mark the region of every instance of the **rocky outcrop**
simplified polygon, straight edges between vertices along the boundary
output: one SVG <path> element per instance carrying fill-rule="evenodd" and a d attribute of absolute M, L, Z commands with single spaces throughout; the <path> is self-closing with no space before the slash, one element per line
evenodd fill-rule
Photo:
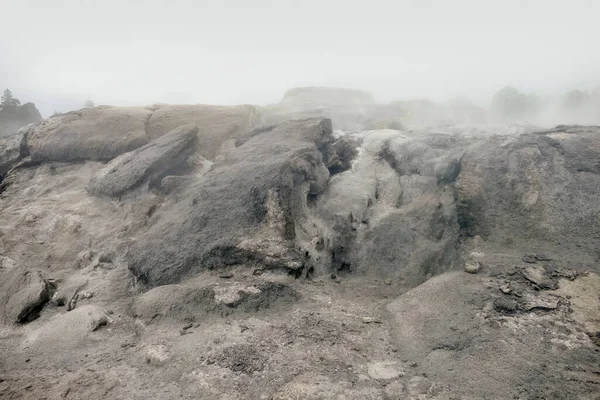
<path fill-rule="evenodd" d="M 597 259 L 596 238 L 600 229 L 600 205 L 596 200 L 600 194 L 600 167 L 597 160 L 600 149 L 600 129 L 593 127 L 560 127 L 551 131 L 512 136 L 494 136 L 479 142 L 467 150 L 462 161 L 462 169 L 457 179 L 456 192 L 459 222 L 463 235 L 470 236 L 478 235 L 501 246 L 511 246 L 526 252 L 533 248 L 540 252 L 547 252 L 558 247 L 564 252 L 572 253 L 578 263 L 591 264 Z"/>
<path fill-rule="evenodd" d="M 600 281 L 597 259 L 600 127 L 563 127 L 535 133 L 529 127 L 459 126 L 404 131 L 398 124 L 404 105 L 345 105 L 353 123 L 396 129 L 334 132 L 330 121 L 319 118 L 287 121 L 244 132 L 236 124 L 239 108 L 194 106 L 179 114 L 180 106 L 140 109 L 131 115 L 124 109 L 99 108 L 95 114 L 111 121 L 97 125 L 85 111 L 59 116 L 25 129 L 2 143 L 9 173 L 0 192 L 0 317 L 3 321 L 0 337 L 6 367 L 0 380 L 0 397 L 55 398 L 189 398 L 201 393 L 211 398 L 425 398 L 429 399 L 480 398 L 594 398 L 598 385 Z M 131 150 L 114 135 L 100 136 L 112 120 L 157 134 Z M 425 122 L 438 117 L 438 107 L 427 102 L 415 102 L 414 109 Z M 54 141 L 63 131 L 75 132 L 77 127 L 91 136 L 74 135 L 74 143 Z M 157 126 L 186 119 L 168 132 L 149 129 L 153 117 Z M 110 149 L 100 161 L 89 160 L 96 145 Z M 470 105 L 457 103 L 457 116 L 469 121 Z M 224 129 L 209 115 L 223 113 Z M 26 161 L 30 139 L 36 162 Z M 205 130 L 192 121 L 203 114 Z"/>
<path fill-rule="evenodd" d="M 11 135 L 18 131 L 20 128 L 32 123 L 42 120 L 42 116 L 33 103 L 27 103 L 20 106 L 18 105 L 0 107 L 0 138 L 3 138 L 4 136 Z"/>
<path fill-rule="evenodd" d="M 27 145 L 27 136 L 32 125 L 29 125 L 12 134 L 0 137 L 0 175 L 4 175 L 23 158 L 29 155 Z"/>
<path fill-rule="evenodd" d="M 315 203 L 314 207 L 317 224 L 321 227 L 314 258 L 325 260 L 326 271 L 331 269 L 336 273 L 357 273 L 386 278 L 402 286 L 414 287 L 430 277 L 457 266 L 459 232 L 452 190 L 447 185 L 452 183 L 460 166 L 461 148 L 467 147 L 468 141 L 444 135 L 421 132 L 406 135 L 390 129 L 356 136 L 361 142 L 359 155 L 352 163 L 352 168 L 333 177 L 326 190 Z"/>
<path fill-rule="evenodd" d="M 0 269 L 0 315 L 2 318 L 2 322 L 9 324 L 14 323 L 26 322 L 36 317 L 36 313 L 40 311 L 41 307 L 49 300 L 49 284 L 40 272 L 27 270 L 16 267 L 8 269 L 4 268 Z"/>
<path fill-rule="evenodd" d="M 110 107 L 95 107 L 58 115 L 48 119 L 30 129 L 27 139 L 28 148 L 33 162 L 54 161 L 66 162 L 88 160 L 109 160 L 123 153 L 134 150 L 148 143 L 150 139 L 146 133 L 146 124 L 152 112 L 146 108 Z"/>
<path fill-rule="evenodd" d="M 207 159 L 211 160 L 215 158 L 224 142 L 235 138 L 259 124 L 260 116 L 257 107 L 247 105 L 233 106 L 191 105 L 167 105 L 158 107 L 148 121 L 147 131 L 150 139 L 155 139 L 184 124 L 195 124 L 198 128 L 198 144 L 200 155 Z"/>
<path fill-rule="evenodd" d="M 307 196 L 320 194 L 325 188 L 330 174 L 322 161 L 324 148 L 332 141 L 330 120 L 311 119 L 287 122 L 279 125 L 266 127 L 250 133 L 238 141 L 237 148 L 229 152 L 223 160 L 216 162 L 210 171 L 196 184 L 190 186 L 180 202 L 158 215 L 159 221 L 128 250 L 128 260 L 131 271 L 139 280 L 152 286 L 178 282 L 184 277 L 207 268 L 215 268 L 235 264 L 251 264 L 293 270 L 303 270 L 302 258 L 299 254 L 294 242 L 304 235 L 303 224 L 307 216 Z"/>
<path fill-rule="evenodd" d="M 167 175 L 177 173 L 178 170 L 186 171 L 186 159 L 196 150 L 198 129 L 193 123 L 179 127 L 134 151 L 123 154 L 110 162 L 89 181 L 88 191 L 95 195 L 118 196 L 146 181 L 155 186 L 159 186 L 162 179 Z"/>

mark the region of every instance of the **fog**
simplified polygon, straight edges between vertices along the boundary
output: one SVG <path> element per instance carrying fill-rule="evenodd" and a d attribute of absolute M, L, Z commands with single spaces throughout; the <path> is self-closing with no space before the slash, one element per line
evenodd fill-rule
<path fill-rule="evenodd" d="M 427 98 L 440 102 L 458 96 L 466 96 L 477 104 L 487 108 L 495 91 L 509 84 L 526 94 L 534 93 L 542 97 L 559 96 L 572 89 L 591 90 L 600 85 L 600 51 L 595 43 L 600 36 L 600 2 L 593 0 L 552 1 L 546 0 L 519 0 L 489 1 L 467 0 L 443 1 L 373 0 L 368 2 L 345 0 L 210 1 L 164 0 L 125 1 L 119 0 L 0 0 L 3 34 L 0 40 L 0 89 L 7 87 L 24 102 L 33 101 L 44 115 L 81 107 L 86 98 L 98 104 L 130 105 L 160 102 L 228 104 L 248 103 L 267 104 L 279 101 L 286 89 L 296 86 L 340 86 L 370 91 L 379 102 L 413 98 Z"/>

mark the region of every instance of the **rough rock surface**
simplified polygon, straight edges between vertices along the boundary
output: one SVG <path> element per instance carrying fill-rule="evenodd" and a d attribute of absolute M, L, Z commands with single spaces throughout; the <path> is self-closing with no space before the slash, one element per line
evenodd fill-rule
<path fill-rule="evenodd" d="M 118 196 L 146 181 L 158 186 L 162 178 L 171 173 L 176 173 L 178 169 L 185 170 L 185 163 L 188 156 L 196 150 L 198 128 L 194 125 L 188 124 L 176 128 L 167 134 L 134 151 L 123 154 L 110 162 L 89 181 L 88 190 L 91 194 L 97 195 Z"/>
<path fill-rule="evenodd" d="M 27 126 L 12 134 L 10 134 L 0 138 L 0 175 L 4 175 L 22 159 L 29 155 L 27 144 L 27 135 L 31 126 Z"/>
<path fill-rule="evenodd" d="M 38 329 L 27 336 L 24 340 L 22 346 L 31 352 L 37 351 L 42 352 L 52 349 L 53 351 L 60 350 L 64 351 L 81 344 L 89 334 L 104 325 L 108 324 L 109 320 L 107 313 L 101 307 L 94 305 L 85 305 L 67 313 L 56 316 Z"/>
<path fill-rule="evenodd" d="M 146 125 L 152 112 L 146 108 L 108 107 L 95 107 L 58 115 L 45 120 L 30 130 L 27 141 L 29 151 L 34 162 L 57 161 L 109 160 L 123 153 L 134 150 L 148 143 L 149 138 L 146 132 Z"/>
<path fill-rule="evenodd" d="M 36 314 L 49 299 L 49 284 L 39 271 L 32 271 L 16 267 L 7 270 L 6 268 L 0 269 L 0 314 L 2 317 L 2 322 L 7 324 L 25 322 L 36 317 Z"/>
<path fill-rule="evenodd" d="M 391 330 L 398 347 L 398 353 L 433 381 L 443 382 L 449 392 L 471 398 L 492 398 L 501 392 L 505 398 L 531 398 L 548 397 L 566 399 L 579 397 L 590 398 L 597 381 L 593 376 L 593 365 L 599 358 L 598 351 L 569 315 L 567 297 L 554 297 L 555 307 L 527 307 L 528 300 L 523 301 L 522 312 L 515 314 L 514 309 L 492 307 L 493 298 L 507 298 L 497 289 L 502 280 L 482 279 L 477 276 L 454 272 L 436 277 L 400 297 L 388 306 L 394 322 Z M 538 304 L 546 301 L 543 294 L 525 289 L 523 293 Z M 554 386 L 551 382 L 556 377 L 561 377 L 561 385 Z M 574 364 L 578 365 L 577 372 L 569 372 Z"/>
<path fill-rule="evenodd" d="M 229 152 L 223 160 L 215 163 L 211 170 L 196 184 L 189 187 L 188 195 L 172 208 L 157 216 L 159 221 L 140 237 L 127 254 L 130 268 L 137 278 L 151 286 L 178 282 L 182 277 L 205 269 L 245 263 L 262 263 L 273 267 L 297 270 L 302 268 L 301 260 L 295 255 L 294 240 L 304 234 L 302 225 L 306 219 L 306 201 L 309 194 L 317 195 L 324 190 L 329 174 L 322 160 L 322 151 L 331 140 L 331 126 L 328 120 L 313 119 L 289 122 L 253 131 L 239 141 L 237 149 Z"/>
<path fill-rule="evenodd" d="M 469 236 L 480 235 L 485 241 L 492 241 L 502 246 L 511 246 L 524 253 L 533 248 L 540 252 L 549 252 L 560 247 L 560 252 L 572 254 L 574 263 L 582 265 L 598 262 L 596 239 L 600 231 L 600 221 L 597 217 L 600 212 L 600 203 L 594 201 L 600 194 L 600 168 L 595 160 L 600 151 L 597 128 L 581 127 L 565 127 L 547 132 L 532 133 L 516 136 L 493 136 L 474 145 L 467 150 L 462 161 L 462 170 L 457 180 L 456 191 L 459 223 L 463 234 Z"/>
<path fill-rule="evenodd" d="M 40 270 L 54 296 L 21 323 L 5 322 L 0 330 L 0 398 L 102 399 L 106 398 L 307 399 L 339 398 L 354 399 L 598 399 L 600 348 L 600 282 L 597 259 L 597 160 L 600 156 L 599 127 L 561 127 L 537 134 L 529 127 L 476 126 L 400 131 L 333 132 L 327 120 L 304 120 L 263 127 L 223 142 L 213 164 L 196 153 L 187 158 L 187 175 L 164 177 L 159 191 L 141 184 L 120 198 L 90 196 L 85 187 L 107 165 L 91 160 L 21 162 L 6 175 L 0 197 L 0 274 Z M 22 298 L 9 290 L 2 291 L 3 305 Z M 478 274 L 465 273 L 465 267 L 477 262 Z M 428 119 L 428 105 L 423 103 L 423 118 Z"/>
<path fill-rule="evenodd" d="M 330 260 L 329 267 L 336 271 L 376 275 L 407 287 L 414 287 L 429 277 L 454 267 L 457 261 L 457 246 L 459 235 L 453 193 L 448 185 L 453 179 L 440 180 L 438 170 L 457 163 L 460 159 L 461 149 L 467 145 L 468 141 L 437 134 L 417 133 L 410 135 L 393 130 L 383 130 L 360 135 L 358 139 L 362 142 L 359 155 L 352 163 L 352 168 L 336 175 L 330 181 L 328 187 L 314 207 L 320 223 L 320 240 L 322 251 L 317 251 L 320 258 Z"/>
<path fill-rule="evenodd" d="M 198 135 L 199 153 L 205 158 L 211 160 L 215 158 L 224 142 L 230 139 L 234 139 L 239 135 L 249 130 L 259 123 L 260 117 L 258 109 L 253 106 L 223 106 L 201 105 L 175 105 L 171 106 L 161 106 L 153 113 L 148 122 L 147 131 L 151 140 L 163 135 L 183 124 L 194 124 L 199 128 Z"/>

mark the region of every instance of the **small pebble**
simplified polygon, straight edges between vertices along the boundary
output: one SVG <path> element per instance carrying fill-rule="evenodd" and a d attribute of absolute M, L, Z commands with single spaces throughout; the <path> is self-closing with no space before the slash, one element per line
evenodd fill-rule
<path fill-rule="evenodd" d="M 480 268 L 480 263 L 477 261 L 470 261 L 466 263 L 464 268 L 465 272 L 472 274 L 475 274 L 479 272 Z"/>

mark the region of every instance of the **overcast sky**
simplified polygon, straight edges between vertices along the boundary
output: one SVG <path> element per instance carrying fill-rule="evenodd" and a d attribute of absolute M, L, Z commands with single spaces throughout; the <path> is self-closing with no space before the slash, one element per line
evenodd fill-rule
<path fill-rule="evenodd" d="M 459 95 L 465 95 L 480 103 L 485 103 L 497 89 L 509 83 L 524 91 L 551 94 L 574 88 L 588 89 L 600 84 L 600 0 L 594 0 L 272 0 L 0 0 L 2 33 L 0 40 L 0 88 L 8 87 L 23 101 L 34 101 L 44 115 L 79 107 L 87 97 L 101 104 L 149 104 L 155 102 L 228 104 L 245 103 L 263 104 L 277 102 L 287 88 L 300 85 L 343 86 L 370 90 L 380 102 L 420 96 L 440 100 Z"/>

